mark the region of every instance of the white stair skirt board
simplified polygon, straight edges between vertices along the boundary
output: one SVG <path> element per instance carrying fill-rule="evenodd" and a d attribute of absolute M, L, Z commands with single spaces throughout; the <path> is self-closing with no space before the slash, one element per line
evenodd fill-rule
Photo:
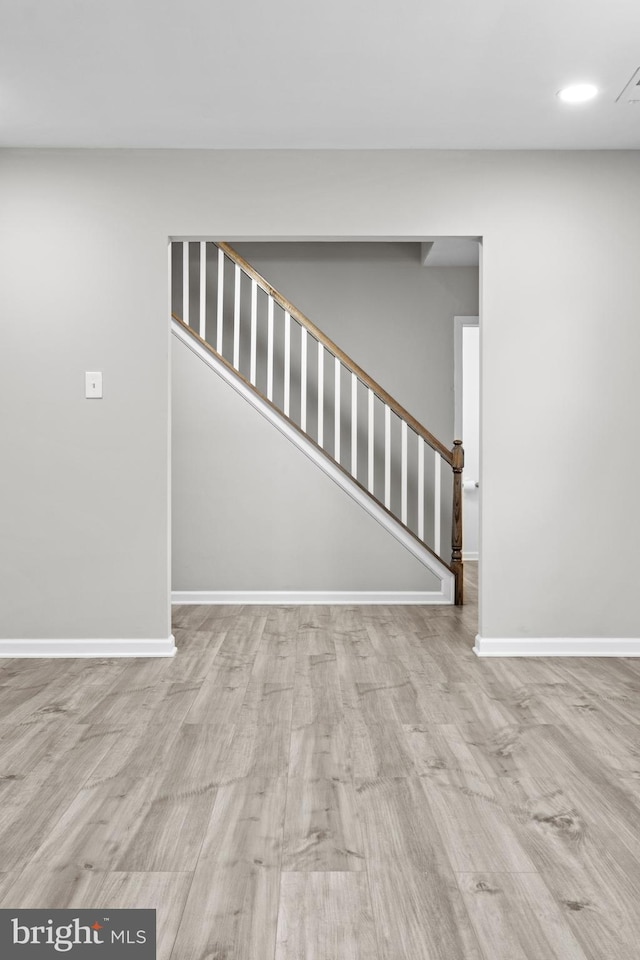
<path fill-rule="evenodd" d="M 303 605 L 334 605 L 339 604 L 358 605 L 383 604 L 387 605 L 398 604 L 416 605 L 421 604 L 451 604 L 450 598 L 442 592 L 432 591 L 415 592 L 407 591 L 226 591 L 173 591 L 172 596 L 172 603 L 176 605 L 189 604 L 215 605 L 220 604 L 242 604 Z"/>
<path fill-rule="evenodd" d="M 173 657 L 177 653 L 173 635 L 166 639 L 26 639 L 18 640 L 0 639 L 0 658 L 83 658 L 162 657 Z"/>
<path fill-rule="evenodd" d="M 473 652 L 480 657 L 617 657 L 640 657 L 640 638 L 488 638 L 477 635 Z"/>
<path fill-rule="evenodd" d="M 454 603 L 455 578 L 447 566 L 420 544 L 396 519 L 370 498 L 364 490 L 339 468 L 337 464 L 302 433 L 270 404 L 252 390 L 245 382 L 207 350 L 178 323 L 172 319 L 172 333 L 271 423 L 382 526 L 416 558 L 440 580 L 443 599 L 435 602 Z"/>

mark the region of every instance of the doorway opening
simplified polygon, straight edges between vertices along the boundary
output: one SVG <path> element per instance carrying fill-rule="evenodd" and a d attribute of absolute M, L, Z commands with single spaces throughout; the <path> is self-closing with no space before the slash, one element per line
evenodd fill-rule
<path fill-rule="evenodd" d="M 222 242 L 175 238 L 172 260 L 172 312 L 182 318 L 192 341 L 194 330 L 244 381 L 313 441 L 413 535 L 440 545 L 444 555 L 451 527 L 450 476 L 429 448 L 390 403 L 388 396 L 347 364 L 350 358 L 321 339 L 290 306 L 303 307 L 334 344 L 338 343 L 394 395 L 442 438 L 458 437 L 452 409 L 452 329 L 455 307 L 478 308 L 478 265 L 437 261 L 438 243 L 409 241 L 232 241 L 234 250 Z M 444 602 L 409 555 L 378 545 L 378 526 L 363 523 L 361 514 L 334 504 L 334 491 L 309 479 L 307 461 L 297 459 L 255 418 L 181 349 L 174 358 L 174 449 L 181 451 L 173 470 L 174 603 L 277 602 Z M 310 514 L 308 493 L 312 482 L 318 488 Z M 256 273 L 269 279 L 269 284 L 252 286 Z"/>

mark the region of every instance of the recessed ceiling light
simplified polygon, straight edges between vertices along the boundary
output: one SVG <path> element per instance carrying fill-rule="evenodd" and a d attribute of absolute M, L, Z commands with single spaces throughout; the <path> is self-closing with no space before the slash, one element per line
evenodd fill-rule
<path fill-rule="evenodd" d="M 563 102 L 573 104 L 583 103 L 592 99 L 597 95 L 598 91 L 597 87 L 592 84 L 575 84 L 566 87 L 559 91 L 557 95 Z"/>

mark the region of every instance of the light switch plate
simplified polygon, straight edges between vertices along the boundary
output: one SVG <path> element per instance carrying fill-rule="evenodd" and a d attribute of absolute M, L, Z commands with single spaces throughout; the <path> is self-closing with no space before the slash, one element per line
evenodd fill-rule
<path fill-rule="evenodd" d="M 103 397 L 102 372 L 85 372 L 85 397 L 88 399 L 100 399 Z"/>

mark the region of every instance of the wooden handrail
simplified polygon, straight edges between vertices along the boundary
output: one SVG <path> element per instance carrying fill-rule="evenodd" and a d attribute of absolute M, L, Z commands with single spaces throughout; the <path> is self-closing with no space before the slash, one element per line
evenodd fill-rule
<path fill-rule="evenodd" d="M 279 415 L 289 422 L 289 424 L 309 442 L 326 454 L 325 450 L 292 419 L 284 413 L 273 401 L 268 399 L 257 387 L 210 344 L 199 335 L 197 331 L 184 322 L 182 318 L 172 312 L 171 317 L 203 348 L 211 354 L 230 371 L 259 396 L 264 402 L 277 411 Z M 405 524 L 394 514 L 340 463 L 334 460 L 336 467 L 346 476 L 356 484 L 380 507 L 395 520 L 424 548 L 455 575 L 454 567 L 440 556 L 426 543 L 422 540 Z"/>
<path fill-rule="evenodd" d="M 267 281 L 236 251 L 228 243 L 220 241 L 215 244 L 220 249 L 286 311 L 299 323 L 307 329 L 318 342 L 322 343 L 327 350 L 357 376 L 359 380 L 376 394 L 381 401 L 385 404 L 450 465 L 453 465 L 452 452 L 428 430 L 329 338 L 310 320 Z"/>

